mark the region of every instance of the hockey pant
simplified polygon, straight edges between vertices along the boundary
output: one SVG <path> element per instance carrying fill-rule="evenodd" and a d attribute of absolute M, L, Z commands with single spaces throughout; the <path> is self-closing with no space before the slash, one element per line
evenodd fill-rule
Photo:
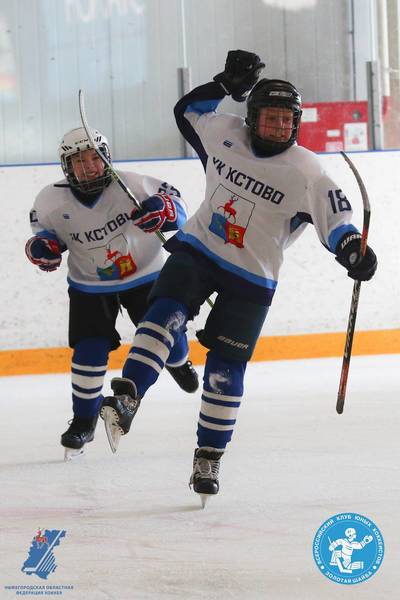
<path fill-rule="evenodd" d="M 135 383 L 139 397 L 143 397 L 150 386 L 155 383 L 165 364 L 174 367 L 184 364 L 188 356 L 188 345 L 186 335 L 186 325 L 188 318 L 188 308 L 183 304 L 170 298 L 157 298 L 152 304 L 139 324 L 129 353 L 121 374 Z"/>

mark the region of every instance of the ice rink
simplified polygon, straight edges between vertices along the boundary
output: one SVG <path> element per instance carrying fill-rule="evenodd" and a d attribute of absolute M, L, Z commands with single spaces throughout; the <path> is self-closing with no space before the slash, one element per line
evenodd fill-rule
<path fill-rule="evenodd" d="M 221 466 L 220 493 L 202 511 L 198 497 L 188 489 L 200 395 L 186 396 L 165 373 L 144 400 L 129 435 L 121 440 L 118 454 L 111 455 L 101 421 L 85 457 L 64 464 L 59 438 L 71 416 L 69 375 L 0 378 L 1 404 L 1 582 L 0 600 L 17 597 L 6 585 L 73 585 L 75 589 L 63 592 L 63 598 L 90 600 L 205 599 L 266 600 L 395 599 L 399 597 L 400 515 L 399 449 L 400 395 L 400 355 L 352 358 L 344 415 L 337 416 L 335 406 L 341 359 L 328 359 L 250 364 L 246 379 L 246 391 L 234 437 Z M 327 518 L 341 512 L 357 512 L 374 520 L 385 538 L 385 557 L 381 568 L 371 580 L 347 587 L 328 581 L 317 569 L 312 554 L 312 540 L 318 528 Z M 36 529 L 66 529 L 66 536 L 55 552 L 57 570 L 46 580 L 20 572 Z M 109 372 L 104 390 L 109 391 L 109 380 L 116 372 Z"/>

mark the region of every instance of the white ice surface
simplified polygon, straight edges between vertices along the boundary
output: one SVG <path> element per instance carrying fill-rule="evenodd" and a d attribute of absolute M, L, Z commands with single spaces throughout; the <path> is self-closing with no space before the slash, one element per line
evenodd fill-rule
<path fill-rule="evenodd" d="M 399 429 L 400 415 L 400 356 L 353 357 L 344 414 L 338 417 L 335 408 L 340 359 L 270 362 L 249 365 L 246 380 L 246 391 L 233 440 L 221 466 L 221 492 L 201 511 L 199 499 L 188 488 L 200 395 L 186 396 L 164 372 L 157 384 L 145 398 L 128 437 L 122 439 L 117 455 L 111 455 L 101 422 L 85 457 L 64 464 L 59 437 L 70 417 L 69 376 L 61 375 L 0 378 L 1 426 L 0 476 L 1 488 L 0 599 L 18 597 L 4 585 L 55 584 L 73 585 L 75 590 L 63 593 L 63 598 L 85 600 L 167 600 L 177 599 L 294 600 L 367 599 L 382 600 L 399 598 L 400 534 Z M 312 556 L 312 540 L 319 526 L 333 514 L 352 511 L 368 516 L 382 529 L 386 548 L 382 567 L 372 579 L 357 585 L 345 586 L 330 582 L 319 573 Z M 57 569 L 46 581 L 20 571 L 37 528 L 66 529 L 67 535 L 55 552 Z M 109 391 L 109 379 L 117 372 L 109 372 L 104 391 Z"/>

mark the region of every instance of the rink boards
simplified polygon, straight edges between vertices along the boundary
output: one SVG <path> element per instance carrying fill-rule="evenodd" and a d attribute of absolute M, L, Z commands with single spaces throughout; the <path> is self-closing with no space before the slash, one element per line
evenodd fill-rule
<path fill-rule="evenodd" d="M 259 339 L 251 361 L 263 361 L 314 358 L 337 357 L 342 355 L 345 341 L 345 333 L 325 333 L 288 336 L 279 336 L 263 337 Z M 70 368 L 72 350 L 63 347 L 1 351 L 0 356 L 0 375 L 19 375 L 57 373 L 69 372 Z M 353 355 L 400 354 L 400 330 L 378 330 L 376 331 L 360 331 L 356 333 L 353 348 Z M 110 354 L 109 367 L 113 369 L 121 369 L 129 349 L 129 345 L 123 344 L 120 348 Z M 190 358 L 195 365 L 204 364 L 207 349 L 203 347 L 197 341 L 189 341 L 190 349 Z"/>

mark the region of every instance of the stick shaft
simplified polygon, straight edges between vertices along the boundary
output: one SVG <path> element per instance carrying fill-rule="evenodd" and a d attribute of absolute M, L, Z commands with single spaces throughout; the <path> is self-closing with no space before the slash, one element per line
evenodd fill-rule
<path fill-rule="evenodd" d="M 79 107 L 82 124 L 85 131 L 92 146 L 103 162 L 109 169 L 114 179 L 133 202 L 136 208 L 140 208 L 140 204 L 132 192 L 114 168 L 112 164 L 101 152 L 97 147 L 94 140 L 87 120 L 84 101 L 84 95 L 83 90 L 79 89 Z M 166 238 L 161 231 L 157 230 L 154 232 L 163 244 L 166 242 Z M 214 305 L 210 298 L 207 298 L 207 302 L 212 309 Z"/>
<path fill-rule="evenodd" d="M 348 321 L 347 331 L 342 363 L 341 373 L 337 398 L 336 411 L 339 415 L 343 413 L 346 394 L 347 385 L 352 349 L 360 293 L 361 285 L 361 281 L 354 281 L 353 290 Z M 356 178 L 357 182 L 359 186 L 363 202 L 364 211 L 363 212 L 363 227 L 361 241 L 361 258 L 365 255 L 367 246 L 370 218 L 370 205 L 368 195 L 364 184 L 359 173 L 354 164 L 344 152 L 340 152 L 347 162 Z"/>
<path fill-rule="evenodd" d="M 351 357 L 353 340 L 355 328 L 361 284 L 361 281 L 354 281 L 353 290 L 347 329 L 345 346 L 343 356 L 341 373 L 337 399 L 336 410 L 338 414 L 342 414 L 344 407 L 349 369 Z"/>
<path fill-rule="evenodd" d="M 112 164 L 102 153 L 97 147 L 94 140 L 87 120 L 84 102 L 84 97 L 83 90 L 79 90 L 79 109 L 83 127 L 93 148 L 106 166 L 107 166 L 111 173 L 113 178 L 133 202 L 136 208 L 140 208 L 140 204 L 132 192 L 114 168 Z M 162 243 L 166 243 L 166 238 L 158 229 L 155 233 Z"/>

